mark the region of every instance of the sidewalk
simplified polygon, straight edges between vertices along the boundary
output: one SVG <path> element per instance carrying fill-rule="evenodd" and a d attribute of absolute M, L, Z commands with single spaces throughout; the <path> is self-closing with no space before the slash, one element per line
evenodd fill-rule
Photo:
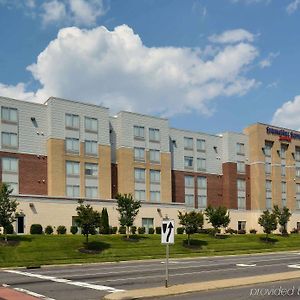
<path fill-rule="evenodd" d="M 40 299 L 17 291 L 13 289 L 6 287 L 0 287 L 0 300 L 35 300 Z"/>

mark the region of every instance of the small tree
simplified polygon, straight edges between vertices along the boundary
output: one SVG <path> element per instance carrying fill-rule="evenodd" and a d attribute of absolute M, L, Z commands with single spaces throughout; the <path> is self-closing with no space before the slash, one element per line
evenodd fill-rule
<path fill-rule="evenodd" d="M 230 218 L 229 213 L 226 207 L 218 206 L 220 207 L 215 208 L 211 206 L 208 206 L 205 211 L 205 214 L 209 223 L 211 223 L 215 230 L 214 231 L 216 235 L 216 231 L 217 233 L 220 227 L 226 228 L 229 224 L 230 222 Z"/>
<path fill-rule="evenodd" d="M 276 215 L 278 223 L 281 227 L 281 231 L 282 235 L 286 235 L 287 233 L 287 224 L 290 219 L 291 215 L 292 215 L 290 211 L 287 207 L 283 207 L 281 210 L 278 206 L 279 205 L 274 205 L 273 209 L 273 213 Z"/>
<path fill-rule="evenodd" d="M 266 240 L 268 240 L 268 235 L 272 233 L 272 231 L 276 230 L 277 228 L 277 215 L 272 212 L 271 214 L 269 210 L 265 210 L 258 220 L 258 224 L 262 226 L 265 229 L 263 230 L 266 234 Z"/>
<path fill-rule="evenodd" d="M 132 226 L 141 206 L 141 202 L 137 200 L 134 200 L 131 194 L 127 194 L 121 195 L 123 194 L 119 194 L 116 196 L 118 208 L 117 209 L 120 215 L 119 222 L 121 226 L 126 226 L 126 231 L 127 239 L 129 239 L 130 227 Z"/>
<path fill-rule="evenodd" d="M 100 222 L 101 218 L 100 213 L 94 210 L 92 206 L 88 204 L 84 205 L 82 200 L 78 200 L 79 205 L 76 209 L 78 217 L 77 217 L 76 221 L 78 225 L 81 229 L 82 234 L 86 237 L 86 243 L 88 243 L 88 237 L 91 233 L 92 235 L 96 233 L 96 228 L 100 227 Z"/>
<path fill-rule="evenodd" d="M 15 199 L 11 199 L 10 196 L 13 190 L 8 187 L 10 186 L 5 183 L 2 183 L 0 187 L 0 226 L 2 226 L 4 231 L 3 230 L 5 242 L 7 242 L 7 228 L 12 225 L 12 224 L 15 220 L 16 209 L 17 209 L 18 204 Z"/>
<path fill-rule="evenodd" d="M 108 213 L 106 208 L 104 208 L 102 209 L 101 218 L 101 233 L 104 234 L 109 234 L 109 220 Z"/>
<path fill-rule="evenodd" d="M 184 227 L 185 231 L 188 236 L 188 245 L 190 245 L 190 235 L 191 235 L 197 232 L 199 228 L 202 228 L 204 220 L 203 215 L 201 212 L 197 212 L 193 211 L 189 212 L 185 212 L 184 215 L 180 210 L 178 213 L 178 217 L 180 221 L 180 224 Z"/>

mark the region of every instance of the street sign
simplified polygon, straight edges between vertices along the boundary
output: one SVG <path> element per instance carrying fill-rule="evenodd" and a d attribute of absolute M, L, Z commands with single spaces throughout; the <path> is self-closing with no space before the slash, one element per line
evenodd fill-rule
<path fill-rule="evenodd" d="M 161 243 L 164 244 L 174 244 L 174 240 L 175 226 L 174 220 L 164 220 L 162 221 L 161 230 Z"/>

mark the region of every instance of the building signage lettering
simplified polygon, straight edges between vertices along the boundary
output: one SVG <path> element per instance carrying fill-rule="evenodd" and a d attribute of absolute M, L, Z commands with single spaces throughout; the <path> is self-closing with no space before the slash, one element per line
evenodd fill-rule
<path fill-rule="evenodd" d="M 291 141 L 291 139 L 296 139 L 300 140 L 300 133 L 297 133 L 295 132 L 282 129 L 273 128 L 271 127 L 267 127 L 266 130 L 267 134 L 269 134 L 278 135 L 280 140 Z"/>

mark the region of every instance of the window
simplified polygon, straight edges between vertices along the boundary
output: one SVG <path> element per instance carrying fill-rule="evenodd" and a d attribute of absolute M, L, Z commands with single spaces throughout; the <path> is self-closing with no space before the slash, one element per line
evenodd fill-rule
<path fill-rule="evenodd" d="M 189 150 L 193 150 L 193 138 L 185 137 L 184 138 L 184 149 Z"/>
<path fill-rule="evenodd" d="M 98 177 L 96 176 L 98 176 L 98 164 L 92 163 L 85 163 L 85 175 L 90 176 Z"/>
<path fill-rule="evenodd" d="M 280 148 L 280 157 L 283 159 L 287 158 L 286 157 L 286 153 L 287 149 L 288 146 L 284 144 L 282 144 Z"/>
<path fill-rule="evenodd" d="M 185 176 L 185 187 L 188 188 L 194 188 L 194 177 L 192 176 Z"/>
<path fill-rule="evenodd" d="M 272 209 L 272 198 L 271 197 L 267 197 L 266 200 L 266 209 Z"/>
<path fill-rule="evenodd" d="M 270 180 L 266 180 L 265 184 L 266 192 L 266 209 L 271 209 L 272 207 L 272 181 Z"/>
<path fill-rule="evenodd" d="M 300 184 L 297 183 L 296 186 L 296 209 L 300 209 Z"/>
<path fill-rule="evenodd" d="M 17 148 L 18 146 L 18 137 L 16 133 L 14 133 L 2 132 L 2 147 Z"/>
<path fill-rule="evenodd" d="M 79 176 L 80 172 L 80 163 L 78 162 L 71 161 L 67 161 L 66 164 L 66 170 L 67 176 Z"/>
<path fill-rule="evenodd" d="M 144 183 L 145 181 L 145 169 L 137 168 L 134 169 L 135 178 L 135 182 L 140 182 Z"/>
<path fill-rule="evenodd" d="M 237 154 L 241 155 L 245 155 L 245 147 L 244 143 L 238 143 L 236 144 L 237 150 Z"/>
<path fill-rule="evenodd" d="M 246 230 L 246 221 L 238 221 L 238 230 Z"/>
<path fill-rule="evenodd" d="M 79 117 L 78 115 L 70 114 L 66 114 L 65 117 L 65 125 L 67 129 L 71 129 L 78 130 L 79 128 Z"/>
<path fill-rule="evenodd" d="M 79 139 L 73 138 L 66 138 L 65 143 L 66 151 L 68 152 L 79 153 Z"/>
<path fill-rule="evenodd" d="M 281 183 L 282 193 L 286 193 L 286 182 L 283 182 Z"/>
<path fill-rule="evenodd" d="M 160 163 L 160 150 L 149 149 L 151 150 L 149 150 L 150 156 L 150 162 L 155 163 Z"/>
<path fill-rule="evenodd" d="M 300 148 L 298 147 L 296 147 L 295 150 L 295 159 L 296 161 L 300 161 Z"/>
<path fill-rule="evenodd" d="M 146 200 L 145 191 L 146 190 L 135 190 L 135 200 L 143 201 Z"/>
<path fill-rule="evenodd" d="M 98 132 L 98 120 L 95 118 L 85 117 L 85 131 L 96 132 L 94 133 Z"/>
<path fill-rule="evenodd" d="M 189 169 L 193 169 L 193 157 L 191 157 L 185 156 L 184 159 L 184 167 Z"/>
<path fill-rule="evenodd" d="M 150 191 L 150 201 L 153 202 L 160 202 L 160 191 Z"/>
<path fill-rule="evenodd" d="M 270 180 L 266 180 L 266 191 L 271 191 L 272 189 L 272 181 Z"/>
<path fill-rule="evenodd" d="M 94 186 L 86 186 L 85 189 L 85 196 L 88 198 L 97 198 L 98 196 L 98 187 Z"/>
<path fill-rule="evenodd" d="M 160 130 L 158 129 L 153 128 L 149 128 L 149 139 L 150 141 L 159 142 L 160 140 Z"/>
<path fill-rule="evenodd" d="M 300 177 L 300 167 L 297 167 L 296 165 L 295 172 L 296 177 Z"/>
<path fill-rule="evenodd" d="M 246 209 L 246 201 L 245 197 L 239 196 L 238 197 L 238 209 Z"/>
<path fill-rule="evenodd" d="M 8 186 L 9 184 L 9 188 L 12 189 L 12 194 L 15 195 L 19 194 L 19 186 L 17 182 L 5 182 Z"/>
<path fill-rule="evenodd" d="M 152 218 L 142 218 L 142 226 L 145 227 L 145 233 L 148 234 L 149 232 L 149 228 L 154 228 L 153 223 L 154 219 Z"/>
<path fill-rule="evenodd" d="M 1 120 L 5 122 L 16 123 L 18 122 L 18 118 L 17 109 L 13 108 L 6 107 L 2 107 L 1 110 Z"/>
<path fill-rule="evenodd" d="M 197 170 L 200 171 L 206 171 L 206 159 L 204 158 L 197 158 Z"/>
<path fill-rule="evenodd" d="M 287 203 L 286 198 L 282 197 L 282 207 L 286 207 Z"/>
<path fill-rule="evenodd" d="M 197 139 L 197 151 L 200 151 L 205 152 L 206 148 L 206 143 L 204 139 Z"/>
<path fill-rule="evenodd" d="M 86 140 L 85 143 L 85 154 L 90 155 L 97 155 L 98 153 L 98 145 L 97 141 L 92 141 Z"/>
<path fill-rule="evenodd" d="M 271 152 L 273 143 L 271 142 L 267 142 L 266 140 L 265 145 L 264 152 L 265 156 L 270 157 L 271 157 Z"/>
<path fill-rule="evenodd" d="M 286 165 L 285 160 L 281 160 L 281 176 L 286 176 Z"/>
<path fill-rule="evenodd" d="M 186 194 L 185 197 L 185 205 L 188 207 L 194 207 L 194 195 L 192 194 Z"/>
<path fill-rule="evenodd" d="M 79 197 L 80 195 L 79 185 L 67 185 L 67 196 L 70 197 Z"/>
<path fill-rule="evenodd" d="M 134 129 L 134 138 L 139 139 L 145 139 L 145 130 L 143 126 L 136 126 L 135 124 Z"/>
<path fill-rule="evenodd" d="M 267 162 L 265 164 L 265 173 L 268 175 L 272 174 L 271 173 L 271 163 Z"/>
<path fill-rule="evenodd" d="M 205 195 L 198 195 L 198 208 L 201 209 L 205 209 L 207 206 L 207 196 Z"/>
<path fill-rule="evenodd" d="M 240 191 L 245 191 L 245 180 L 243 179 L 238 179 L 237 182 L 237 190 Z"/>
<path fill-rule="evenodd" d="M 135 161 L 145 161 L 145 150 L 144 148 L 136 147 L 134 149 L 134 157 Z"/>
<path fill-rule="evenodd" d="M 2 158 L 2 171 L 4 172 L 8 172 L 17 173 L 18 171 L 18 159 L 14 158 Z"/>
<path fill-rule="evenodd" d="M 245 162 L 241 161 L 238 161 L 237 164 L 237 172 L 240 173 L 245 173 Z"/>
<path fill-rule="evenodd" d="M 150 183 L 160 183 L 160 171 L 158 170 L 150 170 Z"/>
<path fill-rule="evenodd" d="M 197 185 L 198 189 L 206 189 L 207 187 L 207 181 L 206 177 L 197 177 Z"/>

